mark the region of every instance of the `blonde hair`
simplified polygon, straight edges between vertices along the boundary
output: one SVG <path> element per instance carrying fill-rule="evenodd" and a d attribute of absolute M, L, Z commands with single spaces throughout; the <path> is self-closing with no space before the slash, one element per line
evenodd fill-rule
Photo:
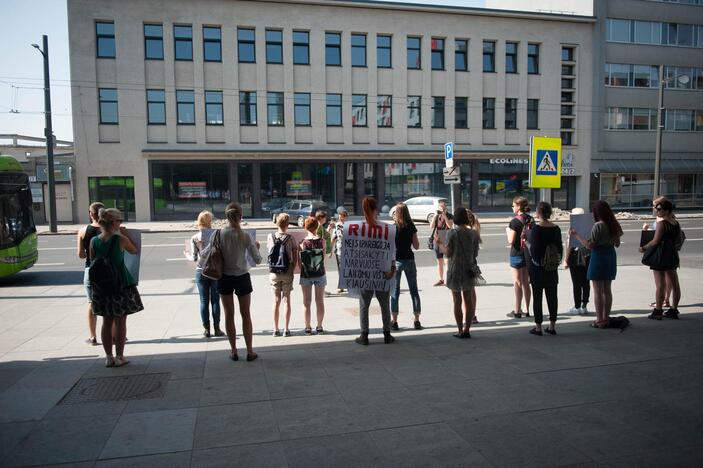
<path fill-rule="evenodd" d="M 104 229 L 108 229 L 110 225 L 116 221 L 122 219 L 122 215 L 121 211 L 115 208 L 100 208 L 98 212 L 98 224 Z"/>
<path fill-rule="evenodd" d="M 285 213 L 279 213 L 276 218 L 276 225 L 281 229 L 285 229 L 288 227 L 290 218 L 289 214 Z"/>
<path fill-rule="evenodd" d="M 227 205 L 225 209 L 225 216 L 229 223 L 230 227 L 232 227 L 235 231 L 241 240 L 244 233 L 241 228 L 240 224 L 242 219 L 243 213 L 240 203 L 232 202 Z"/>
<path fill-rule="evenodd" d="M 205 210 L 200 212 L 197 218 L 196 224 L 199 229 L 206 229 L 211 228 L 213 219 L 213 214 L 209 211 Z"/>
<path fill-rule="evenodd" d="M 477 217 L 473 211 L 467 208 L 466 210 L 469 222 L 468 224 L 471 228 L 473 230 L 477 233 L 479 238 L 479 242 L 482 243 L 481 232 L 481 226 L 479 221 Z"/>
<path fill-rule="evenodd" d="M 308 231 L 314 234 L 317 230 L 319 225 L 318 220 L 314 217 L 307 217 L 305 220 L 304 224 L 304 228 Z"/>

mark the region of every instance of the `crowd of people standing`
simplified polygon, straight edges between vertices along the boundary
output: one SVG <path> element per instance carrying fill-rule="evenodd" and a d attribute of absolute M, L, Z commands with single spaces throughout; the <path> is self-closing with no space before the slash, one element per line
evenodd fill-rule
<path fill-rule="evenodd" d="M 586 315 L 592 283 L 596 317 L 592 328 L 610 327 L 613 298 L 611 285 L 617 274 L 617 253 L 624 232 L 606 201 L 598 201 L 592 206 L 593 226 L 588 237 L 570 227 L 565 249 L 560 227 L 551 221 L 552 206 L 540 201 L 533 218 L 527 198 L 515 197 L 512 205 L 514 216 L 506 228 L 515 303 L 510 318 L 530 318 L 531 304 L 535 326 L 528 331 L 537 336 L 557 334 L 559 266 L 569 270 L 573 287 L 574 305 L 571 314 Z M 251 265 L 263 262 L 259 243 L 241 228 L 243 208 L 235 202 L 225 208 L 226 227 L 212 230 L 213 214 L 205 210 L 197 218 L 198 231 L 190 240 L 190 249 L 186 254 L 195 264 L 195 281 L 200 297 L 200 314 L 204 337 L 228 336 L 231 360 L 238 361 L 234 315 L 236 295 L 241 315 L 247 362 L 259 357 L 253 348 L 253 327 L 250 308 L 253 289 L 249 270 Z M 91 223 L 78 233 L 78 256 L 85 259 L 85 285 L 88 302 L 89 343 L 96 344 L 96 316 L 102 316 L 101 340 L 106 354 L 106 367 L 121 366 L 129 362 L 124 356 L 127 316 L 144 309 L 135 283 L 124 263 L 124 252 L 137 253 L 137 248 L 121 225 L 121 212 L 95 203 L 90 206 Z M 314 298 L 316 316 L 314 334 L 324 334 L 325 302 L 327 279 L 324 260 L 334 255 L 339 269 L 344 245 L 344 227 L 348 217 L 346 210 L 340 208 L 337 221 L 327 224 L 326 213 L 320 212 L 304 221 L 305 236 L 298 242 L 288 230 L 290 215 L 281 212 L 276 219 L 277 230 L 266 238 L 272 296 L 273 336 L 291 336 L 291 299 L 297 271 L 303 297 L 304 335 L 312 335 L 312 306 Z M 460 339 L 471 338 L 470 329 L 476 321 L 476 287 L 485 284 L 478 261 L 481 243 L 481 226 L 476 214 L 461 205 L 450 214 L 443 203 L 432 221 L 428 245 L 436 254 L 438 279 L 434 286 L 446 286 L 451 292 L 457 332 L 453 336 Z M 421 248 L 418 233 L 405 204 L 399 203 L 394 209 L 395 239 L 395 259 L 380 274 L 386 281 L 396 277 L 391 289 L 356 291 L 359 303 L 360 334 L 354 342 L 369 345 L 369 309 L 374 296 L 380 305 L 384 343 L 394 343 L 391 331 L 398 330 L 399 304 L 402 276 L 406 279 L 411 299 L 414 329 L 421 330 L 421 304 L 414 250 Z M 641 246 L 644 261 L 653 271 L 656 292 L 651 319 L 677 318 L 681 293 L 676 270 L 679 266 L 678 252 L 685 238 L 668 199 L 660 197 L 653 203 L 657 213 L 653 237 Z M 381 225 L 376 199 L 367 196 L 362 203 L 364 223 L 372 229 Z M 206 271 L 212 258 L 220 258 L 219 272 L 216 279 Z M 549 326 L 543 327 L 543 296 L 547 303 Z M 220 310 L 225 314 L 225 331 L 220 328 Z M 284 330 L 279 329 L 282 306 L 284 315 Z M 662 310 L 670 295 L 668 310 Z M 114 276 L 110 285 L 104 277 Z M 575 209 L 573 214 L 583 214 L 583 210 Z"/>

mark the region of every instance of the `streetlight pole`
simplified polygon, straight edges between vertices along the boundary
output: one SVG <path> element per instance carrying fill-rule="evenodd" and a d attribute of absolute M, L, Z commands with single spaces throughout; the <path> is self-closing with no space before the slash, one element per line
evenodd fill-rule
<path fill-rule="evenodd" d="M 660 196 L 661 159 L 662 143 L 662 131 L 664 127 L 664 121 L 663 123 L 664 113 L 663 95 L 664 91 L 664 66 L 659 64 L 658 68 L 659 82 L 658 97 L 657 120 L 656 138 L 655 159 L 654 185 L 653 192 L 653 201 Z"/>
<path fill-rule="evenodd" d="M 47 155 L 47 174 L 49 206 L 49 216 L 50 232 L 57 233 L 56 204 L 55 181 L 54 165 L 52 117 L 51 112 L 50 80 L 49 67 L 48 36 L 43 34 L 43 47 L 41 48 L 36 44 L 32 44 L 43 56 L 44 89 L 45 111 L 45 135 Z"/>

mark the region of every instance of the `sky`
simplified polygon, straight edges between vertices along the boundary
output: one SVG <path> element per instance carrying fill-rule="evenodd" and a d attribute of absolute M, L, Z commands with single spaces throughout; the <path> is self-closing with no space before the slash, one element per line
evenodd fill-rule
<path fill-rule="evenodd" d="M 0 55 L 0 134 L 20 134 L 40 137 L 44 136 L 43 69 L 42 55 L 32 47 L 31 43 L 42 44 L 42 34 L 48 35 L 49 44 L 52 112 L 53 131 L 57 139 L 73 140 L 71 113 L 70 80 L 66 0 L 0 0 L 0 29 L 3 35 L 3 46 Z M 451 5 L 481 7 L 485 5 L 485 0 L 449 0 L 433 1 L 409 0 L 408 3 Z"/>

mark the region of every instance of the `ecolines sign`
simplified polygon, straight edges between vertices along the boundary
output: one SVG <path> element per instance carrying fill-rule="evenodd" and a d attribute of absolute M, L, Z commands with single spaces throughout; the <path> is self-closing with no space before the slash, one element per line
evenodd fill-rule
<path fill-rule="evenodd" d="M 494 158 L 489 160 L 490 164 L 529 164 L 529 159 L 511 158 Z"/>

